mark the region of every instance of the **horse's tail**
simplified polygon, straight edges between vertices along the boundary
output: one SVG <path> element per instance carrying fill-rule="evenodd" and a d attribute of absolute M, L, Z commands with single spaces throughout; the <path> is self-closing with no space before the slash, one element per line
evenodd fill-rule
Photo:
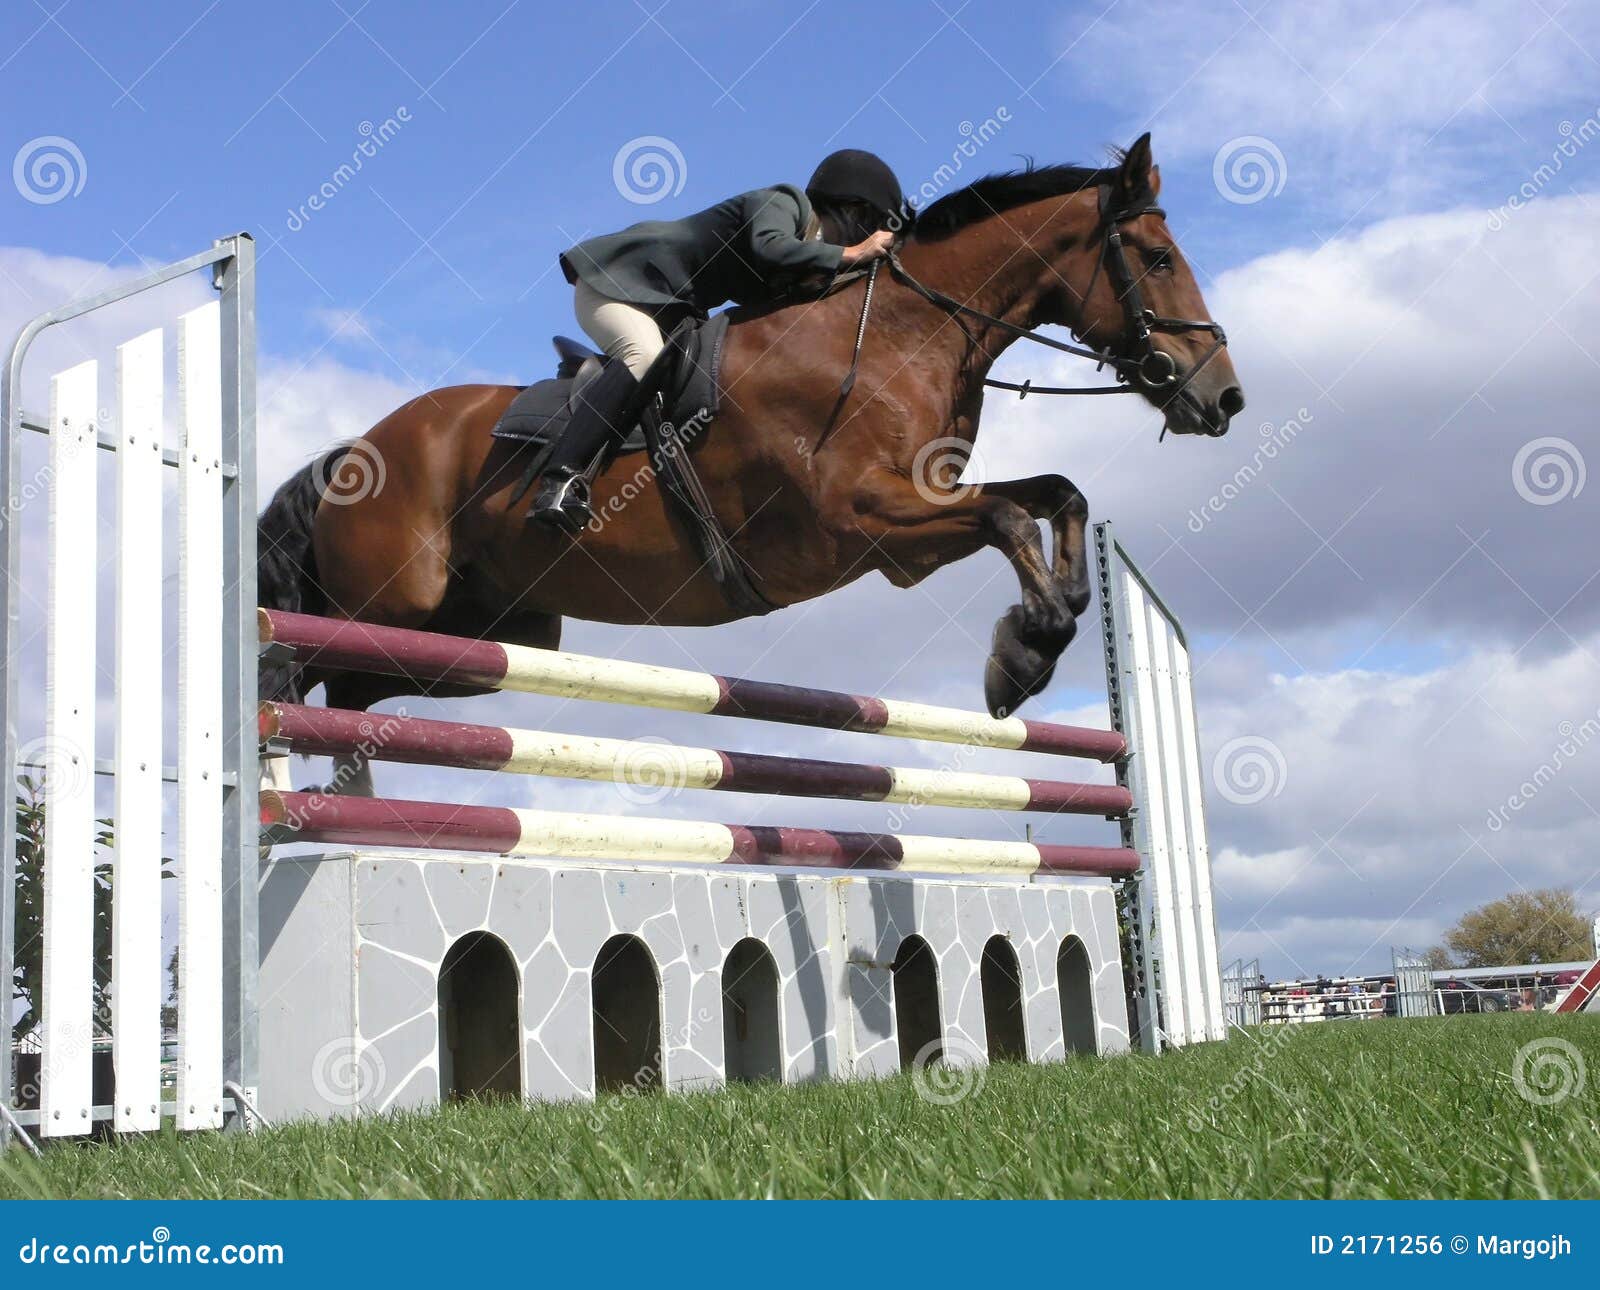
<path fill-rule="evenodd" d="M 351 450 L 351 443 L 334 448 L 296 472 L 280 486 L 259 516 L 257 555 L 257 603 L 265 608 L 314 614 L 324 612 L 327 606 L 319 587 L 312 539 L 316 511 L 337 463 Z M 302 669 L 290 663 L 264 660 L 259 668 L 258 683 L 261 698 L 299 702 L 304 700 Z"/>

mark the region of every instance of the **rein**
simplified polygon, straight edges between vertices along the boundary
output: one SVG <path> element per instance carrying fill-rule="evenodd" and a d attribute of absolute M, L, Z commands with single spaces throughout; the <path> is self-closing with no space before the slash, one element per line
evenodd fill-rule
<path fill-rule="evenodd" d="M 1124 369 L 1131 365 L 1107 352 L 1061 341 L 977 309 L 919 281 L 904 266 L 896 254 L 888 257 L 891 270 L 897 280 L 948 313 L 975 347 L 979 346 L 979 340 L 964 323 L 963 316 L 971 317 L 1009 333 L 1017 339 L 1024 339 L 1055 350 L 1076 356 L 1096 359 L 1097 367 L 1109 364 L 1117 370 L 1121 381 L 1127 380 Z M 1046 394 L 1119 394 L 1136 392 L 1127 384 L 1083 388 L 1073 387 L 1035 387 L 1030 380 L 1020 385 L 985 378 L 984 385 L 1018 391 L 1021 398 L 1029 393 Z"/>
<path fill-rule="evenodd" d="M 1021 339 L 1078 357 L 1095 359 L 1099 368 L 1110 365 L 1117 376 L 1118 384 L 1090 387 L 1049 387 L 984 378 L 983 386 L 1017 392 L 1020 401 L 1030 394 L 1078 396 L 1138 393 L 1135 382 L 1152 392 L 1172 386 L 1172 396 L 1186 399 L 1197 412 L 1201 411 L 1187 387 L 1227 343 L 1223 327 L 1214 321 L 1163 317 L 1146 308 L 1124 253 L 1120 229 L 1121 223 L 1148 214 L 1165 214 L 1154 204 L 1114 211 L 1110 207 L 1110 189 L 1102 186 L 1099 192 L 1101 222 L 1105 230 L 1104 243 L 1084 298 L 1086 304 L 1103 266 L 1108 268 L 1126 319 L 1129 352 L 1123 355 L 1056 340 L 1037 331 L 989 314 L 925 284 L 911 274 L 893 251 L 886 257 L 892 274 L 898 281 L 950 315 L 974 347 L 982 348 L 963 318 L 973 318 Z M 1180 380 L 1172 357 L 1154 347 L 1151 336 L 1158 333 L 1177 333 L 1203 329 L 1213 334 L 1212 346 Z M 870 277 L 855 341 L 851 367 L 839 394 L 841 403 L 854 384 L 872 301 Z"/>

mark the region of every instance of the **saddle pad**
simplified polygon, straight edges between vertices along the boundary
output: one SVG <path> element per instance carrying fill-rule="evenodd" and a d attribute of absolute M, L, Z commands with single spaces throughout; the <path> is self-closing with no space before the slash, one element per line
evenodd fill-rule
<path fill-rule="evenodd" d="M 677 359 L 669 364 L 664 390 L 668 421 L 675 426 L 709 422 L 720 409 L 719 374 L 729 315 L 721 312 L 701 324 L 691 319 L 680 325 L 669 339 L 669 347 L 676 349 Z M 493 437 L 540 446 L 547 445 L 565 426 L 570 416 L 569 398 L 572 383 L 569 377 L 554 377 L 523 387 L 492 431 Z M 646 445 L 642 430 L 635 425 L 617 448 L 621 453 L 642 451 Z"/>

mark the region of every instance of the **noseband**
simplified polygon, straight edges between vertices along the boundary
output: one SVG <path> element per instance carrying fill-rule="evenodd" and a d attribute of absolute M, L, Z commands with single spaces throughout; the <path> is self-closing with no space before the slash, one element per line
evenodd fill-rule
<path fill-rule="evenodd" d="M 1165 217 L 1165 210 L 1153 203 L 1115 211 L 1110 208 L 1110 187 L 1099 188 L 1099 205 L 1104 237 L 1103 251 L 1083 300 L 1086 306 L 1102 266 L 1106 267 L 1118 299 L 1123 305 L 1125 324 L 1123 353 L 1115 362 L 1120 379 L 1136 380 L 1150 390 L 1159 390 L 1179 380 L 1172 356 L 1154 347 L 1152 336 L 1158 333 L 1176 334 L 1191 331 L 1210 331 L 1214 343 L 1176 386 L 1174 394 L 1185 394 L 1188 385 L 1227 343 L 1222 325 L 1210 320 L 1171 318 L 1157 315 L 1144 305 L 1138 282 L 1128 263 L 1121 236 L 1121 223 L 1150 214 Z"/>
<path fill-rule="evenodd" d="M 1093 387 L 1040 387 L 1027 380 L 1020 384 L 985 378 L 984 386 L 1016 391 L 1021 399 L 1031 394 L 1092 395 L 1170 391 L 1170 397 L 1186 399 L 1198 414 L 1201 409 L 1187 387 L 1227 343 L 1223 327 L 1215 321 L 1161 317 L 1145 307 L 1137 280 L 1128 263 L 1121 236 L 1121 224 L 1148 214 L 1165 215 L 1164 210 L 1152 203 L 1114 210 L 1109 186 L 1099 187 L 1100 225 L 1104 233 L 1101 253 L 1082 301 L 1087 305 L 1102 269 L 1106 269 L 1124 313 L 1124 332 L 1118 352 L 1065 343 L 984 312 L 916 280 L 893 253 L 888 262 L 896 279 L 950 314 L 975 346 L 979 343 L 962 318 L 974 318 L 1023 339 L 1072 355 L 1095 359 L 1099 366 L 1111 366 L 1118 379 L 1118 384 Z M 1155 348 L 1152 336 L 1203 330 L 1212 333 L 1213 343 L 1200 360 L 1180 379 L 1172 356 Z M 858 332 L 857 356 L 870 302 L 869 293 Z"/>

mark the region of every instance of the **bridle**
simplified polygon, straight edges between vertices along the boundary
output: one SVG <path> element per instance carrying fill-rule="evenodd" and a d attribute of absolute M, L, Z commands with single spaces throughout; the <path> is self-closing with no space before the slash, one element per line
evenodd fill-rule
<path fill-rule="evenodd" d="M 1015 391 L 1021 399 L 1033 394 L 1075 396 L 1170 391 L 1169 398 L 1184 398 L 1197 414 L 1204 411 L 1189 390 L 1190 384 L 1228 342 L 1222 326 L 1214 321 L 1159 316 L 1145 306 L 1138 280 L 1130 268 L 1122 242 L 1121 224 L 1148 214 L 1165 215 L 1164 210 L 1153 203 L 1113 209 L 1110 186 L 1099 187 L 1100 226 L 1104 231 L 1101 252 L 1082 301 L 1087 305 L 1103 268 L 1108 273 L 1118 301 L 1122 304 L 1125 327 L 1119 354 L 1110 347 L 1100 350 L 1060 341 L 981 311 L 917 280 L 893 252 L 887 258 L 892 275 L 901 283 L 948 313 L 975 347 L 980 343 L 963 320 L 970 317 L 1022 339 L 1062 352 L 1097 360 L 1098 367 L 1111 366 L 1117 377 L 1117 384 L 1092 387 L 1043 387 L 1026 380 L 1020 384 L 985 378 L 984 386 Z M 1206 330 L 1214 337 L 1210 348 L 1181 379 L 1172 356 L 1154 347 L 1152 336 Z M 868 282 L 850 375 L 841 393 L 847 393 L 854 378 L 871 303 L 876 263 Z"/>

